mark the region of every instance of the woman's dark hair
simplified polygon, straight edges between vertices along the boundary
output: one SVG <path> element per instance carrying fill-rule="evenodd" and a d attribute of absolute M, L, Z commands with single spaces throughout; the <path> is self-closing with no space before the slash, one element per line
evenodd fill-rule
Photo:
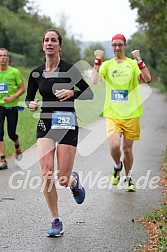
<path fill-rule="evenodd" d="M 58 35 L 59 45 L 62 45 L 63 39 L 62 41 L 62 37 L 58 31 L 54 29 L 49 29 L 46 31 L 45 32 L 43 36 L 43 41 L 44 43 L 45 35 L 49 32 L 54 32 Z"/>

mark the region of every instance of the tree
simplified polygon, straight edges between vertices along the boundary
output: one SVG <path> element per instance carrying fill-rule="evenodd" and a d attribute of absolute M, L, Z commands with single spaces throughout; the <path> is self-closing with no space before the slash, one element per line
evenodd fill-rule
<path fill-rule="evenodd" d="M 69 36 L 66 31 L 64 27 L 59 27 L 51 21 L 50 17 L 42 16 L 38 15 L 38 9 L 33 9 L 29 8 L 29 12 L 27 12 L 23 9 L 16 13 L 15 13 L 4 6 L 0 7 L 0 47 L 4 47 L 8 49 L 12 54 L 14 58 L 18 53 L 17 61 L 18 63 L 18 59 L 25 59 L 23 65 L 21 60 L 21 65 L 28 66 L 35 66 L 41 63 L 44 59 L 44 55 L 42 49 L 42 39 L 43 35 L 47 29 L 52 28 L 59 30 L 62 35 L 63 39 L 64 47 L 62 55 L 67 61 L 74 63 L 80 59 L 80 49 L 78 45 L 78 41 L 74 39 L 74 36 Z M 63 20 L 64 23 L 67 20 Z"/>
<path fill-rule="evenodd" d="M 153 77 L 157 77 L 155 76 L 157 75 L 155 71 L 156 67 L 156 61 L 157 59 L 155 54 L 154 51 L 153 51 L 145 32 L 143 31 L 139 31 L 132 35 L 132 37 L 127 41 L 126 54 L 127 56 L 131 58 L 132 57 L 131 52 L 136 49 L 140 49 L 141 55 L 144 61 L 152 73 Z"/>
<path fill-rule="evenodd" d="M 152 0 L 129 0 L 132 9 L 137 8 L 138 10 L 138 16 L 137 20 L 140 25 L 141 30 L 145 31 L 147 38 L 148 43 L 150 48 L 152 49 L 153 55 L 153 60 L 156 61 L 155 64 L 155 71 L 157 71 L 162 80 L 166 86 L 167 89 L 167 58 L 163 56 L 167 54 L 167 46 L 166 48 L 167 40 L 167 1 L 165 0 L 158 0 L 160 1 Z"/>
<path fill-rule="evenodd" d="M 42 43 L 42 37 L 44 30 L 43 30 L 45 26 L 42 27 L 38 25 L 39 22 L 34 23 L 30 21 L 32 21 L 32 17 L 27 14 L 24 14 L 24 17 L 19 16 L 19 14 L 15 15 L 15 14 L 4 7 L 3 6 L 0 10 L 0 47 L 4 47 L 8 49 L 9 51 L 22 55 L 26 56 L 26 60 L 24 63 L 25 66 L 38 64 L 42 54 L 42 49 L 41 51 Z"/>
<path fill-rule="evenodd" d="M 80 50 L 78 41 L 75 38 L 73 34 L 72 36 L 69 32 L 70 30 L 67 26 L 67 22 L 68 18 L 63 12 L 60 17 L 58 30 L 59 30 L 62 36 L 63 40 L 63 45 L 62 56 L 65 60 L 70 62 L 74 64 L 80 59 Z"/>
<path fill-rule="evenodd" d="M 17 13 L 24 8 L 29 1 L 27 0 L 0 0 L 0 6 L 4 6 L 5 7 L 9 10 L 15 13 Z"/>

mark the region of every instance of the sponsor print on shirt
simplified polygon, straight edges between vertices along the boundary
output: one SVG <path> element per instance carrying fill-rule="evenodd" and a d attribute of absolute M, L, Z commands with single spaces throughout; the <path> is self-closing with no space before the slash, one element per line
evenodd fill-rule
<path fill-rule="evenodd" d="M 111 81 L 112 82 L 116 84 L 121 85 L 127 83 L 131 80 L 133 71 L 132 72 L 132 68 L 129 62 L 125 62 L 122 64 L 118 64 L 114 63 L 109 66 L 108 70 L 108 74 L 109 78 Z"/>

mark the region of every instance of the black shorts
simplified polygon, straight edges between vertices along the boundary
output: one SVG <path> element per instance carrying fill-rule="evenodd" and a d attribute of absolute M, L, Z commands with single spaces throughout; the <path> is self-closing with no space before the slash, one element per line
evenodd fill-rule
<path fill-rule="evenodd" d="M 78 125 L 77 127 L 76 125 L 74 130 L 70 129 L 51 129 L 51 120 L 49 119 L 40 119 L 37 126 L 37 139 L 40 138 L 48 138 L 52 139 L 56 142 L 58 142 L 58 144 L 62 144 L 71 145 L 76 147 L 78 142 Z"/>

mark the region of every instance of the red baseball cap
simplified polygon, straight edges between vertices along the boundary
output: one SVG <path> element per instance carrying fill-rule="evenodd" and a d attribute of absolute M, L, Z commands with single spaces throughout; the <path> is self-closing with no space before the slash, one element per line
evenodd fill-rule
<path fill-rule="evenodd" d="M 123 40 L 126 45 L 126 39 L 124 35 L 122 34 L 116 34 L 116 35 L 112 37 L 112 41 L 118 39 L 122 40 L 122 42 Z"/>

